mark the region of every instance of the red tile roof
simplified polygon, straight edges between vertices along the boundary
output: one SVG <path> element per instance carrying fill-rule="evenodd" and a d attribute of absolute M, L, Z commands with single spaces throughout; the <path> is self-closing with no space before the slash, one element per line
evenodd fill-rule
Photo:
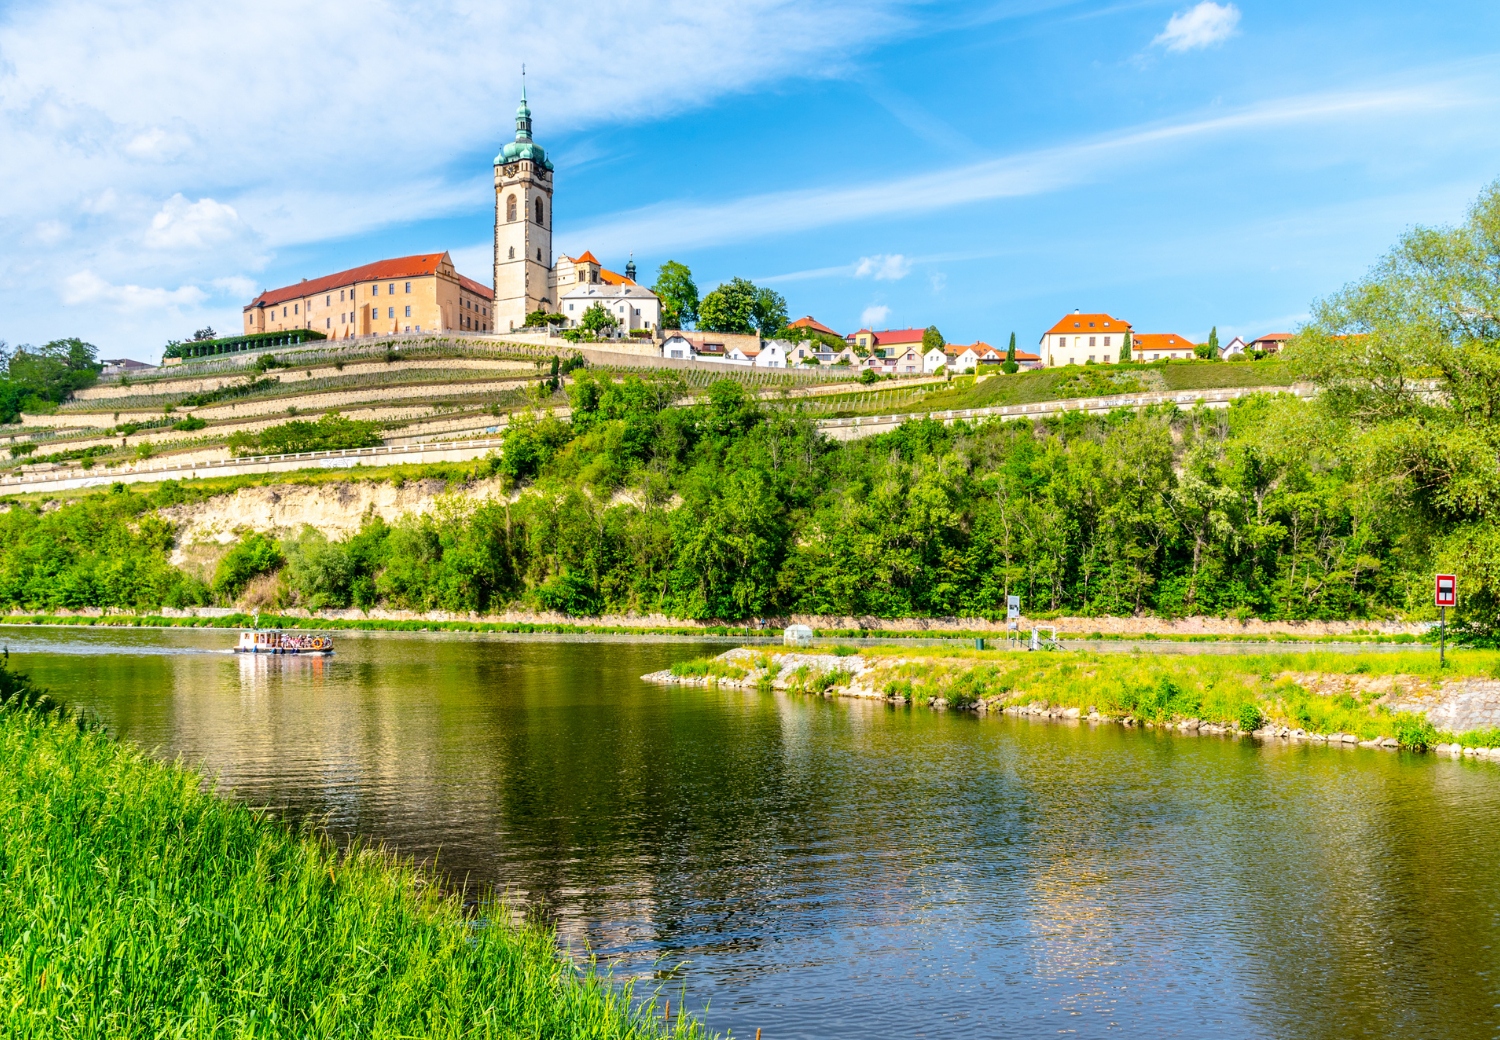
<path fill-rule="evenodd" d="M 837 336 L 841 335 L 830 328 L 817 321 L 810 316 L 806 316 L 788 324 L 787 328 L 807 328 L 817 332 Z"/>
<path fill-rule="evenodd" d="M 276 289 L 265 291 L 243 309 L 248 310 L 260 306 L 272 306 L 288 301 L 300 299 L 361 282 L 408 278 L 434 275 L 442 261 L 446 259 L 451 267 L 451 258 L 446 252 L 387 259 Z M 462 282 L 469 282 L 472 290 L 493 299 L 493 292 L 480 284 L 459 276 Z"/>
<path fill-rule="evenodd" d="M 1132 327 L 1130 323 L 1113 317 L 1104 313 L 1075 313 L 1067 315 L 1050 329 L 1046 335 L 1076 332 L 1101 331 L 1123 331 Z"/>
<path fill-rule="evenodd" d="M 1294 334 L 1282 332 L 1271 332 L 1258 337 L 1250 342 L 1260 342 L 1269 341 L 1284 342 L 1292 338 Z"/>
<path fill-rule="evenodd" d="M 600 282 L 607 285 L 637 285 L 635 281 L 621 274 L 601 267 L 600 272 Z"/>
<path fill-rule="evenodd" d="M 1185 350 L 1191 352 L 1195 345 L 1192 341 L 1176 334 L 1167 334 L 1137 333 L 1132 335 L 1132 352 L 1134 356 L 1144 351 L 1176 351 Z"/>
<path fill-rule="evenodd" d="M 921 342 L 925 329 L 901 329 L 899 330 L 883 330 L 872 333 L 874 344 L 881 347 L 896 346 Z"/>
<path fill-rule="evenodd" d="M 479 296 L 484 299 L 493 300 L 494 293 L 492 288 L 460 274 L 459 277 L 460 285 L 466 290 Z"/>
<path fill-rule="evenodd" d="M 583 254 L 573 259 L 575 264 L 584 263 L 599 265 L 599 261 L 595 258 L 591 252 L 586 250 Z"/>

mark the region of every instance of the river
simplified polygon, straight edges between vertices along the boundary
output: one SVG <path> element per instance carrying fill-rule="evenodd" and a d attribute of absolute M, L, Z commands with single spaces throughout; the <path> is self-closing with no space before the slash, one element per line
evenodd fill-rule
<path fill-rule="evenodd" d="M 117 735 L 215 774 L 233 796 L 392 846 L 453 876 L 505 888 L 518 905 L 549 918 L 574 954 L 586 949 L 738 1036 L 765 1038 L 1128 1036 L 1216 1038 L 1478 1037 L 1500 1035 L 1500 767 L 1492 763 L 1306 745 L 1279 745 L 726 690 L 650 686 L 639 675 L 709 651 L 703 642 L 409 634 L 343 634 L 332 660 L 248 660 L 224 654 L 231 632 L 5 628 L 13 663 L 70 701 L 93 708 Z"/>

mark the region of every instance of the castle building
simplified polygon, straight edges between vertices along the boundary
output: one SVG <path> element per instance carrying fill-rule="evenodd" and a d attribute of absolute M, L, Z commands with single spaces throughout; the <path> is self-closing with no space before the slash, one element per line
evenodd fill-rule
<path fill-rule="evenodd" d="M 447 252 L 387 259 L 262 293 L 242 310 L 245 334 L 312 328 L 331 339 L 392 333 L 453 330 L 484 331 L 494 329 L 493 294 L 490 288 L 457 272 Z"/>

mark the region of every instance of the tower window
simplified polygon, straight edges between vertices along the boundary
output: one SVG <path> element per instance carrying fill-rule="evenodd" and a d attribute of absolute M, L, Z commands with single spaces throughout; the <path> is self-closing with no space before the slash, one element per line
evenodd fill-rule
<path fill-rule="evenodd" d="M 517 205 L 516 196 L 513 194 L 507 198 L 507 222 L 514 222 L 517 218 Z"/>
<path fill-rule="evenodd" d="M 542 258 L 542 254 L 540 249 L 538 249 L 536 255 L 537 262 L 541 262 Z"/>
<path fill-rule="evenodd" d="M 509 249 L 509 254 L 508 259 L 515 259 L 515 250 L 512 245 Z"/>
<path fill-rule="evenodd" d="M 535 218 L 538 225 L 544 225 L 544 219 L 543 201 L 539 196 L 535 201 Z"/>

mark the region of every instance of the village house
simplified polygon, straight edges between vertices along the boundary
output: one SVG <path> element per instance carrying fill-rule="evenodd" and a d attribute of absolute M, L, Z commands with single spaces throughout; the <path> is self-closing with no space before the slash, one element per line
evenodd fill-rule
<path fill-rule="evenodd" d="M 872 331 L 864 328 L 844 337 L 850 346 L 873 352 L 877 350 L 888 356 L 899 355 L 909 348 L 921 346 L 924 333 L 924 329 L 907 329 Z"/>
<path fill-rule="evenodd" d="M 1042 364 L 1047 367 L 1091 362 L 1108 364 L 1116 362 L 1125 333 L 1131 329 L 1130 323 L 1103 313 L 1084 313 L 1076 311 L 1058 322 L 1041 337 L 1038 353 Z"/>
<path fill-rule="evenodd" d="M 817 321 L 810 316 L 806 316 L 789 323 L 786 327 L 791 330 L 802 329 L 841 339 L 845 338 L 827 326 Z"/>
<path fill-rule="evenodd" d="M 1195 357 L 1194 345 L 1190 340 L 1175 334 L 1163 334 L 1139 333 L 1132 336 L 1132 359 L 1140 362 L 1163 360 L 1190 359 Z"/>
<path fill-rule="evenodd" d="M 596 305 L 601 305 L 617 323 L 618 332 L 626 335 L 635 330 L 657 331 L 660 319 L 660 301 L 651 291 L 638 285 L 632 279 L 616 283 L 580 283 L 563 295 L 559 302 L 559 311 L 565 318 L 566 327 L 577 327 L 588 310 Z"/>
<path fill-rule="evenodd" d="M 1253 349 L 1268 354 L 1278 354 L 1288 341 L 1293 337 L 1293 333 L 1279 332 L 1271 332 L 1258 337 L 1248 345 Z"/>
<path fill-rule="evenodd" d="M 1241 337 L 1236 336 L 1226 344 L 1221 347 L 1220 354 L 1221 358 L 1227 358 L 1243 354 L 1247 349 L 1247 345 Z"/>
<path fill-rule="evenodd" d="M 927 373 L 932 373 L 945 366 L 948 361 L 946 351 L 941 347 L 933 347 L 924 354 L 922 372 Z"/>

